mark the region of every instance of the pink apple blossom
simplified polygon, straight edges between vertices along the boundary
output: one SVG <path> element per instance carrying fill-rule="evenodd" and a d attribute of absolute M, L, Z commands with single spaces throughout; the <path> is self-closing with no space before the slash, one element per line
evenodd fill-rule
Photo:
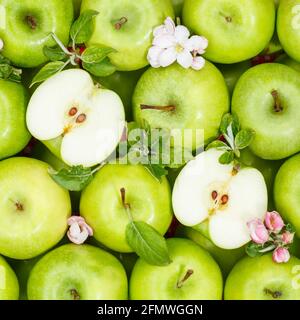
<path fill-rule="evenodd" d="M 290 254 L 288 250 L 288 249 L 282 247 L 278 247 L 273 253 L 273 261 L 277 263 L 284 263 L 288 262 L 290 258 Z"/>
<path fill-rule="evenodd" d="M 293 241 L 294 237 L 294 233 L 291 233 L 287 231 L 285 231 L 282 235 L 282 240 L 284 244 L 291 244 Z"/>
<path fill-rule="evenodd" d="M 67 233 L 67 235 L 70 241 L 76 244 L 82 244 L 86 241 L 88 237 L 93 235 L 93 231 L 91 227 L 87 224 L 84 218 L 79 216 L 73 216 L 68 219 L 68 224 L 70 227 Z"/>
<path fill-rule="evenodd" d="M 267 212 L 266 215 L 265 220 L 265 224 L 268 229 L 272 231 L 277 232 L 281 231 L 284 226 L 284 222 L 279 213 L 275 211 L 271 212 Z"/>
<path fill-rule="evenodd" d="M 247 225 L 250 231 L 250 236 L 253 242 L 257 243 L 258 244 L 263 244 L 269 240 L 269 235 L 268 231 L 261 220 L 259 219 L 254 219 L 247 223 Z"/>

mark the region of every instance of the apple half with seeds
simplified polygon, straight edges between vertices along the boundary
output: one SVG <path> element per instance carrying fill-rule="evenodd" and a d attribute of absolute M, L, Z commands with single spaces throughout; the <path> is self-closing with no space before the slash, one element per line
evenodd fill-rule
<path fill-rule="evenodd" d="M 125 124 L 125 114 L 123 105 L 119 96 L 114 92 L 95 85 L 90 75 L 85 71 L 78 69 L 70 69 L 57 74 L 48 79 L 40 85 L 32 96 L 28 106 L 26 118 L 28 129 L 35 138 L 42 141 L 54 154 L 58 156 L 66 163 L 71 166 L 81 165 L 85 167 L 90 167 L 98 164 L 105 160 L 115 149 L 120 141 Z"/>
<path fill-rule="evenodd" d="M 210 238 L 214 244 L 223 249 L 233 249 L 241 247 L 251 240 L 247 224 L 251 220 L 257 218 L 263 218 L 267 210 L 267 188 L 262 174 L 256 169 L 248 167 L 240 168 L 236 168 L 233 163 L 225 165 L 219 163 L 219 158 L 222 152 L 215 149 L 211 149 L 200 154 L 186 165 L 180 173 L 175 182 L 172 198 L 174 212 L 178 220 L 185 226 L 195 226 L 206 221 L 208 225 L 208 233 Z"/>

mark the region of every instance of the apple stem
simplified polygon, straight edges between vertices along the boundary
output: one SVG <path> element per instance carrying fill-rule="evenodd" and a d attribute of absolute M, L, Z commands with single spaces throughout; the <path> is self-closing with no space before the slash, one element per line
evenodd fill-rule
<path fill-rule="evenodd" d="M 140 106 L 141 110 L 151 110 L 168 111 L 175 111 L 176 109 L 177 108 L 173 105 L 165 106 L 154 106 L 141 104 Z"/>
<path fill-rule="evenodd" d="M 80 300 L 80 297 L 76 289 L 71 289 L 70 292 L 73 299 L 74 300 Z"/>
<path fill-rule="evenodd" d="M 31 15 L 27 15 L 25 18 L 26 23 L 30 26 L 31 29 L 35 30 L 37 27 L 37 23 L 36 19 L 32 16 Z"/>
<path fill-rule="evenodd" d="M 131 222 L 132 220 L 133 222 L 133 217 L 132 217 L 130 204 L 126 202 L 126 192 L 125 188 L 121 188 L 120 190 L 122 203 L 124 208 L 126 211 Z"/>
<path fill-rule="evenodd" d="M 271 93 L 271 94 L 273 98 L 275 103 L 274 107 L 274 111 L 277 113 L 281 112 L 283 111 L 283 107 L 282 107 L 278 91 L 277 90 L 273 90 Z"/>
<path fill-rule="evenodd" d="M 184 284 L 190 277 L 194 272 L 192 269 L 188 269 L 185 275 L 181 281 L 180 279 L 177 283 L 177 288 L 181 288 Z"/>
<path fill-rule="evenodd" d="M 68 50 L 56 35 L 55 33 L 51 32 L 51 34 L 50 34 L 53 39 L 54 39 L 57 44 L 62 50 L 66 55 L 71 56 L 74 54 Z"/>
<path fill-rule="evenodd" d="M 114 25 L 114 26 L 116 30 L 120 30 L 124 24 L 126 24 L 128 20 L 126 17 L 121 17 Z"/>
<path fill-rule="evenodd" d="M 270 295 L 275 299 L 277 299 L 281 297 L 282 295 L 283 294 L 279 291 L 273 291 L 267 288 L 263 291 L 267 294 Z"/>

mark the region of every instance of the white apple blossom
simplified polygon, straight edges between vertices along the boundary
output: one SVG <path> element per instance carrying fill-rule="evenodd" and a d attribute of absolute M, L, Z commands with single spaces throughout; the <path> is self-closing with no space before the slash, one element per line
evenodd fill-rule
<path fill-rule="evenodd" d="M 86 241 L 88 237 L 93 235 L 93 231 L 91 227 L 87 224 L 84 218 L 79 216 L 73 216 L 68 219 L 68 224 L 70 227 L 67 233 L 67 235 L 70 241 L 76 244 L 82 244 Z"/>
<path fill-rule="evenodd" d="M 166 67 L 172 64 L 176 61 L 184 68 L 192 68 L 196 70 L 199 70 L 205 66 L 205 59 L 199 56 L 204 53 L 208 45 L 208 40 L 201 36 L 194 35 L 190 37 L 190 31 L 184 26 L 180 25 L 176 26 L 171 18 L 168 17 L 165 21 L 163 25 L 156 27 L 153 32 L 154 37 L 151 48 L 149 49 L 147 58 L 151 66 L 155 68 Z"/>
<path fill-rule="evenodd" d="M 0 51 L 3 49 L 4 45 L 4 43 L 2 39 L 0 37 Z"/>

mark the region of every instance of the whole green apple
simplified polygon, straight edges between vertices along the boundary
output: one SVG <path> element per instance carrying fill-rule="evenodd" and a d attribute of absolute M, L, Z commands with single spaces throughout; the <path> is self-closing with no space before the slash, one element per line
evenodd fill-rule
<path fill-rule="evenodd" d="M 88 245 L 81 245 L 67 244 L 49 252 L 42 258 L 37 263 L 32 270 L 28 282 L 28 287 L 27 291 L 29 300 L 123 300 L 127 299 L 128 291 L 127 277 L 124 269 L 118 259 L 101 249 Z"/>
<path fill-rule="evenodd" d="M 31 137 L 26 125 L 25 117 L 28 100 L 28 94 L 23 86 L 14 82 L 0 79 L 0 112 L 1 116 L 0 131 L 0 160 L 16 154 L 22 150 L 28 143 Z"/>
<path fill-rule="evenodd" d="M 192 228 L 186 226 L 183 231 L 186 237 L 193 241 L 204 249 L 209 252 L 219 265 L 224 277 L 226 277 L 237 262 L 240 259 L 245 255 L 245 248 L 243 247 L 237 249 L 229 250 L 223 249 L 218 247 L 208 238 Z"/>
<path fill-rule="evenodd" d="M 278 172 L 275 179 L 274 190 L 274 194 L 275 206 L 278 212 L 288 221 L 296 228 L 296 232 L 298 237 L 300 237 L 300 215 L 298 210 L 300 203 L 299 197 L 300 187 L 300 153 L 287 160 L 281 167 Z"/>
<path fill-rule="evenodd" d="M 297 0 L 283 0 L 285 1 L 280 1 L 278 10 L 277 21 L 277 30 L 280 41 L 286 53 L 292 58 L 300 62 L 300 2 Z"/>
<path fill-rule="evenodd" d="M 67 229 L 67 220 L 71 213 L 71 206 L 69 193 L 54 182 L 48 172 L 48 165 L 38 160 L 26 158 L 11 158 L 0 162 L 0 253 L 11 258 L 18 259 L 30 259 L 44 252 L 52 247 L 62 239 Z"/>
<path fill-rule="evenodd" d="M 174 17 L 174 11 L 170 0 L 141 0 L 137 1 L 127 0 L 82 0 L 81 12 L 90 9 L 98 11 L 99 13 L 95 20 L 95 26 L 93 34 L 88 45 L 100 44 L 114 48 L 117 52 L 113 53 L 109 55 L 111 62 L 121 71 L 133 71 L 144 67 L 148 65 L 147 54 L 152 42 L 152 32 L 154 28 L 162 24 L 167 16 Z"/>
<path fill-rule="evenodd" d="M 45 45 L 50 46 L 56 45 L 49 33 L 54 32 L 64 44 L 68 45 L 70 27 L 73 20 L 73 5 L 72 0 L 45 0 L 0 0 L 0 26 L 0 38 L 4 43 L 2 54 L 13 62 L 14 65 L 29 68 L 36 67 L 42 64 L 48 60 L 43 53 L 43 48 Z"/>
<path fill-rule="evenodd" d="M 132 300 L 222 300 L 223 282 L 222 275 L 219 267 L 209 253 L 188 239 L 172 238 L 167 241 L 170 257 L 172 261 L 169 265 L 163 267 L 150 265 L 140 258 L 137 262 L 133 270 L 130 280 L 129 293 Z"/>
<path fill-rule="evenodd" d="M 206 60 L 204 68 L 199 71 L 183 68 L 177 64 L 172 65 L 166 68 L 149 68 L 142 76 L 138 82 L 133 97 L 133 111 L 135 121 L 142 125 L 145 119 L 152 128 L 161 128 L 171 130 L 173 129 L 174 144 L 182 144 L 182 137 L 184 136 L 184 141 L 187 146 L 192 146 L 193 150 L 203 146 L 203 134 L 205 142 L 217 135 L 220 122 L 222 117 L 229 109 L 229 100 L 227 87 L 223 77 L 219 70 L 212 64 Z M 191 129 L 194 135 L 186 136 L 184 131 L 187 129 Z"/>
<path fill-rule="evenodd" d="M 195 33 L 208 38 L 209 44 L 205 56 L 208 59 L 215 62 L 228 64 L 240 62 L 251 58 L 259 54 L 268 44 L 272 37 L 275 27 L 275 7 L 274 0 L 241 0 L 237 1 L 227 0 L 185 0 L 183 10 L 183 23 Z"/>
<path fill-rule="evenodd" d="M 82 193 L 80 204 L 80 213 L 94 230 L 94 237 L 110 249 L 120 252 L 133 252 L 126 240 L 125 233 L 126 227 L 130 221 L 127 213 L 122 203 L 121 193 L 121 189 L 124 188 L 126 193 L 126 203 L 130 204 L 131 212 L 134 220 L 139 221 L 143 221 L 151 225 L 159 232 L 163 235 L 167 231 L 172 219 L 171 196 L 170 187 L 166 177 L 163 178 L 161 183 L 153 177 L 147 169 L 141 165 L 133 165 L 111 164 L 105 166 L 97 173 L 92 181 Z"/>
<path fill-rule="evenodd" d="M 4 258 L 0 256 L 0 300 L 18 300 L 19 296 L 19 286 L 17 278 L 14 272 L 7 262 L 6 262 Z"/>
<path fill-rule="evenodd" d="M 300 128 L 299 123 L 300 111 L 299 107 L 300 101 L 300 78 L 298 72 L 287 66 L 276 63 L 266 63 L 254 67 L 245 72 L 238 81 L 233 94 L 232 103 L 232 112 L 236 113 L 243 128 L 252 128 L 255 132 L 255 137 L 250 147 L 254 154 L 264 159 L 271 160 L 277 160 L 285 158 L 294 154 L 300 151 Z"/>
<path fill-rule="evenodd" d="M 297 272 L 299 273 L 300 260 L 294 257 L 291 257 L 288 263 L 283 263 L 281 264 L 273 262 L 272 255 L 269 254 L 253 258 L 247 257 L 238 262 L 232 270 L 226 281 L 224 292 L 225 300 L 300 300 L 300 286 L 296 279 L 298 279 Z"/>

